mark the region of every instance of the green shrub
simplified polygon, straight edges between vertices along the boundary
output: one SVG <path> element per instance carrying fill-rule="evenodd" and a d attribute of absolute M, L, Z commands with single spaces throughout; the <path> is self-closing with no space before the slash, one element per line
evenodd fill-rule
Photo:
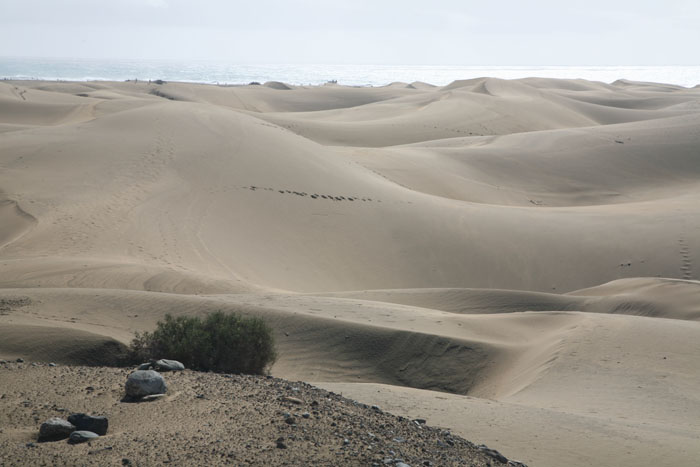
<path fill-rule="evenodd" d="M 137 333 L 130 347 L 131 361 L 138 362 L 166 358 L 180 361 L 188 368 L 197 370 L 230 373 L 262 374 L 274 363 L 276 356 L 272 331 L 262 319 L 218 312 L 214 312 L 204 318 L 189 316 L 174 317 L 167 314 L 164 321 L 158 321 L 156 329 L 152 332 Z"/>

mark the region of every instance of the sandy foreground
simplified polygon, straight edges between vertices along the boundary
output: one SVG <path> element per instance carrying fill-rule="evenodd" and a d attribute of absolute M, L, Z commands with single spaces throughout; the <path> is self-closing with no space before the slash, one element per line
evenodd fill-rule
<path fill-rule="evenodd" d="M 255 407 L 264 413 L 260 450 L 233 453 L 201 443 L 207 462 L 297 463 L 281 456 L 273 443 L 281 408 L 274 396 L 288 389 L 277 379 L 239 380 L 237 390 L 252 395 L 250 405 L 225 405 L 237 396 L 221 375 L 181 374 L 169 399 L 148 405 L 153 417 L 134 416 L 141 404 L 118 405 L 117 392 L 127 370 L 63 365 L 110 365 L 111 348 L 130 341 L 135 331 L 150 329 L 166 314 L 203 314 L 219 309 L 265 317 L 275 330 L 280 358 L 271 371 L 275 377 L 303 381 L 409 419 L 419 418 L 474 443 L 483 443 L 531 466 L 693 466 L 700 457 L 700 286 L 700 88 L 622 81 L 610 84 L 580 80 L 526 79 L 510 81 L 482 78 L 436 87 L 423 83 L 396 83 L 382 88 L 296 87 L 280 84 L 228 87 L 175 83 L 0 82 L 0 359 L 26 361 L 0 365 L 0 446 L 15 463 L 25 455 L 37 463 L 81 462 L 98 464 L 127 458 L 147 465 L 164 461 L 149 454 L 149 444 L 130 445 L 129 438 L 150 439 L 160 447 L 175 435 L 162 428 L 171 413 L 181 439 L 233 439 L 223 435 L 237 410 L 245 424 L 256 424 Z M 90 410 L 114 416 L 114 434 L 99 442 L 113 449 L 87 455 L 91 448 L 54 443 L 27 448 L 43 418 L 62 414 L 56 409 Z M 313 462 L 370 463 L 376 458 L 345 457 L 332 442 Z M 368 425 L 381 415 L 352 402 L 333 398 L 334 410 L 346 403 Z M 208 406 L 194 396 L 200 377 L 212 379 Z M 320 421 L 313 436 L 336 441 L 331 428 Z M 90 378 L 101 380 L 103 396 L 84 393 Z M 172 464 L 190 461 L 174 450 Z M 31 362 L 56 362 L 59 367 L 31 366 Z M 487 462 L 475 451 L 473 463 Z"/>

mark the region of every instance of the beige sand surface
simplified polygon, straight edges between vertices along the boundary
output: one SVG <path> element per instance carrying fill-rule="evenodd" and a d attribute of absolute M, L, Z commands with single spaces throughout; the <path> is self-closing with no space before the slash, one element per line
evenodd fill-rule
<path fill-rule="evenodd" d="M 132 83 L 0 82 L 0 358 L 109 365 L 113 348 L 168 314 L 201 314 L 221 309 L 266 317 L 275 329 L 281 358 L 271 370 L 275 376 L 311 382 L 356 399 L 428 421 L 535 466 L 586 465 L 689 465 L 700 456 L 700 285 L 696 263 L 700 241 L 700 89 L 624 81 L 608 84 L 576 80 L 479 78 L 440 87 L 400 83 L 380 88 L 300 87 L 271 83 L 255 86 Z"/>

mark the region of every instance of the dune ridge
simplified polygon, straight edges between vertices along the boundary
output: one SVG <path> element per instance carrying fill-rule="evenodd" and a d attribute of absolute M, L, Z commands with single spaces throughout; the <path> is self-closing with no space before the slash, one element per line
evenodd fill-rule
<path fill-rule="evenodd" d="M 700 249 L 700 89 L 620 80 L 614 83 L 532 78 L 511 81 L 482 77 L 437 87 L 424 83 L 393 83 L 385 87 L 293 86 L 278 82 L 244 86 L 216 86 L 180 83 L 0 82 L 0 357 L 74 364 L 104 364 L 140 330 L 150 329 L 167 314 L 201 314 L 222 310 L 264 317 L 275 330 L 280 356 L 273 375 L 308 382 L 450 429 L 472 440 L 493 445 L 523 461 L 538 466 L 583 465 L 683 465 L 698 457 L 699 407 L 700 282 L 696 263 Z M 105 348 L 105 359 L 91 358 Z"/>

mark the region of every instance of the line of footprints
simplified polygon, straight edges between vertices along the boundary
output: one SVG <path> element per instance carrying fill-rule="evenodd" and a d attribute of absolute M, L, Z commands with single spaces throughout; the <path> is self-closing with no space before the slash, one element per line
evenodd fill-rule
<path fill-rule="evenodd" d="M 682 236 L 679 240 L 680 251 L 681 257 L 681 268 L 682 278 L 686 280 L 691 280 L 693 277 L 693 275 L 689 248 L 685 240 Z"/>
<path fill-rule="evenodd" d="M 380 203 L 383 201 L 367 197 L 330 195 L 314 193 L 312 194 L 305 192 L 284 189 L 278 189 L 266 187 L 252 186 L 245 186 L 241 188 L 253 191 L 259 190 L 264 191 L 277 192 L 281 194 L 288 194 L 303 197 L 308 197 L 312 199 L 320 199 L 334 201 L 349 201 L 353 202 L 357 201 L 364 202 L 375 202 Z"/>

